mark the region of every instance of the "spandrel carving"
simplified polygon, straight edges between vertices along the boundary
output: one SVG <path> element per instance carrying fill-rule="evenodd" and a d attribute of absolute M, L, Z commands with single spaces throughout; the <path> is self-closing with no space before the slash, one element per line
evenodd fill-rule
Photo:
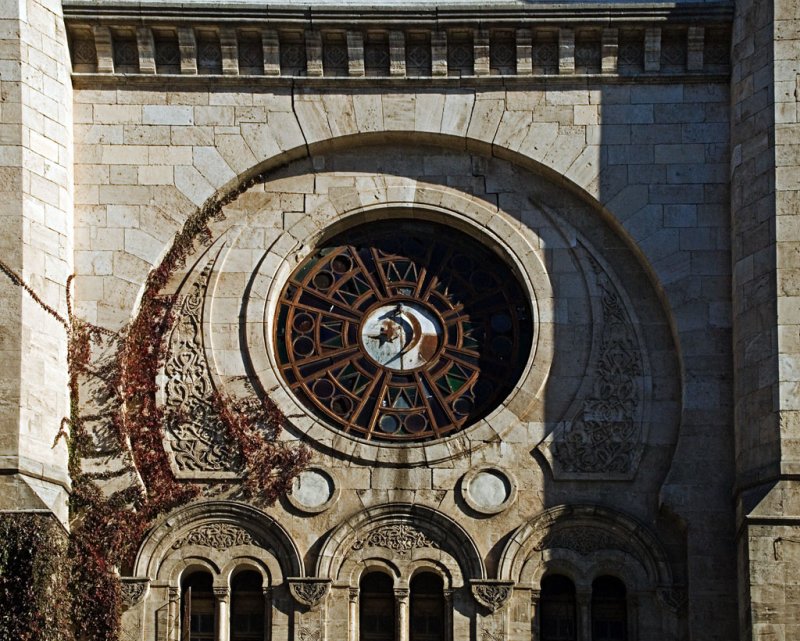
<path fill-rule="evenodd" d="M 165 413 L 167 418 L 166 439 L 179 475 L 192 476 L 198 472 L 230 472 L 235 468 L 236 454 L 231 448 L 224 429 L 216 417 L 212 402 L 213 396 L 213 387 L 204 350 L 202 331 L 202 316 L 205 296 L 214 262 L 209 262 L 191 286 L 186 296 L 181 300 L 175 324 L 168 338 L 168 353 L 164 368 L 165 380 Z"/>
<path fill-rule="evenodd" d="M 549 439 L 549 449 L 556 476 L 568 478 L 583 478 L 600 477 L 620 479 L 633 477 L 644 449 L 642 418 L 647 397 L 645 357 L 629 304 L 606 268 L 584 247 L 586 265 L 595 300 L 595 318 L 592 355 L 586 377 L 587 384 L 566 420 L 559 424 Z"/>
<path fill-rule="evenodd" d="M 355 550 L 371 547 L 383 547 L 402 555 L 408 554 L 418 548 L 438 548 L 439 546 L 422 532 L 410 525 L 400 524 L 382 526 L 372 531 L 364 539 L 358 538 L 351 547 Z"/>
<path fill-rule="evenodd" d="M 183 536 L 172 545 L 173 549 L 179 549 L 187 545 L 196 545 L 210 547 L 220 551 L 228 549 L 232 547 L 244 545 L 260 545 L 250 532 L 236 525 L 225 523 L 211 523 L 195 528 Z"/>

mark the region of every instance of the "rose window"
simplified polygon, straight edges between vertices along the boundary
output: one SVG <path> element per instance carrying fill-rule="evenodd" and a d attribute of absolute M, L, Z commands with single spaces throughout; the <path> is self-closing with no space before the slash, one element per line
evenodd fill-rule
<path fill-rule="evenodd" d="M 340 234 L 316 250 L 294 271 L 283 290 L 276 314 L 275 341 L 280 371 L 293 392 L 309 409 L 346 433 L 372 440 L 397 442 L 436 439 L 471 425 L 501 403 L 514 387 L 528 358 L 532 342 L 533 322 L 530 304 L 512 271 L 497 255 L 466 234 L 446 226 L 409 220 L 368 224 Z"/>

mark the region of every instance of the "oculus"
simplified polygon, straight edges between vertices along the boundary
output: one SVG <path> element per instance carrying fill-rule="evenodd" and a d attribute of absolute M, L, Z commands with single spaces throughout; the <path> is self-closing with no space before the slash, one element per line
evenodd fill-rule
<path fill-rule="evenodd" d="M 363 225 L 333 237 L 298 266 L 284 287 L 276 311 L 274 343 L 282 376 L 299 399 L 314 413 L 348 434 L 374 441 L 393 442 L 423 441 L 443 437 L 473 424 L 501 403 L 514 387 L 528 359 L 532 343 L 533 321 L 530 302 L 510 268 L 493 252 L 465 233 L 443 225 L 402 219 Z"/>

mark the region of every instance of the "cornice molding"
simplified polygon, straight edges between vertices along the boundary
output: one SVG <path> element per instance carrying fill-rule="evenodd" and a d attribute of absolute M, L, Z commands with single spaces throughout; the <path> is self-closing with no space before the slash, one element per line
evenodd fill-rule
<path fill-rule="evenodd" d="M 614 21 L 629 23 L 675 21 L 728 22 L 733 18 L 733 2 L 642 3 L 638 2 L 597 3 L 542 3 L 498 5 L 487 4 L 463 5 L 412 5 L 405 7 L 346 4 L 338 6 L 323 6 L 237 3 L 125 2 L 98 2 L 94 0 L 71 0 L 62 4 L 66 19 L 89 19 L 97 21 L 129 20 L 133 21 L 168 20 L 182 23 L 229 22 L 240 24 L 313 24 L 317 28 L 336 25 L 345 26 L 378 24 L 383 25 L 422 25 L 439 28 L 465 26 L 469 23 L 480 23 L 485 26 L 499 26 L 534 20 L 538 23 L 566 22 L 603 23 Z"/>
<path fill-rule="evenodd" d="M 486 87 L 498 79 L 563 78 L 588 78 L 674 81 L 680 76 L 726 76 L 729 72 L 731 15 L 729 5 L 531 5 L 530 9 L 461 9 L 451 14 L 446 9 L 411 11 L 369 9 L 354 13 L 352 8 L 305 9 L 265 7 L 248 18 L 224 5 L 208 12 L 188 11 L 173 16 L 174 5 L 86 5 L 81 2 L 67 6 L 66 14 L 74 73 L 90 83 L 90 76 L 121 77 L 143 76 L 160 78 L 162 82 L 188 82 L 201 77 L 221 78 L 273 79 L 334 82 L 340 85 L 343 81 L 390 82 L 477 82 Z"/>

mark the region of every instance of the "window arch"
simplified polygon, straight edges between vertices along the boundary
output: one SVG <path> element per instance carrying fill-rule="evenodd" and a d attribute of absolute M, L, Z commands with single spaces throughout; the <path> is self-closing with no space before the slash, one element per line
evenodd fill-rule
<path fill-rule="evenodd" d="M 200 570 L 189 573 L 182 581 L 181 600 L 182 609 L 181 626 L 181 641 L 215 641 L 215 602 L 213 590 L 213 579 L 209 572 Z"/>
<path fill-rule="evenodd" d="M 612 576 L 601 576 L 594 580 L 592 586 L 591 617 L 592 641 L 627 641 L 627 593 L 625 585 L 620 579 Z"/>
<path fill-rule="evenodd" d="M 547 576 L 541 581 L 541 592 L 539 606 L 541 641 L 577 641 L 576 595 L 574 583 L 567 577 L 555 574 Z"/>
<path fill-rule="evenodd" d="M 265 630 L 265 606 L 261 574 L 252 570 L 244 570 L 236 574 L 233 578 L 231 588 L 230 641 L 263 641 Z"/>
<path fill-rule="evenodd" d="M 359 619 L 360 641 L 395 641 L 396 636 L 394 587 L 392 578 L 381 572 L 371 572 L 364 575 L 360 580 Z"/>
<path fill-rule="evenodd" d="M 410 641 L 444 641 L 445 617 L 444 582 L 440 576 L 432 572 L 422 572 L 414 576 L 410 584 Z"/>

